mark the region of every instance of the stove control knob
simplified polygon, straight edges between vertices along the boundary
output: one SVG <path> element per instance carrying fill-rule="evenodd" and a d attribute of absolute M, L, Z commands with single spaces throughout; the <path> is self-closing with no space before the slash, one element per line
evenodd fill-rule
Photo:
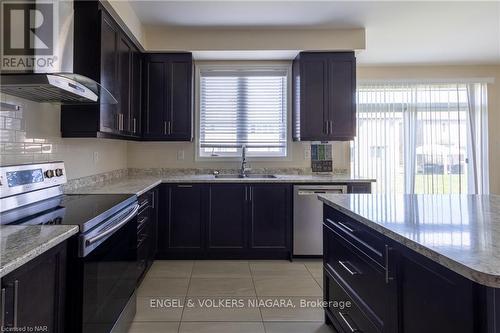
<path fill-rule="evenodd" d="M 52 170 L 46 170 L 45 173 L 44 172 L 46 178 L 50 178 L 54 177 L 54 171 Z"/>
<path fill-rule="evenodd" d="M 55 174 L 58 178 L 59 177 L 63 175 L 63 169 L 57 168 L 59 169 L 55 169 Z"/>

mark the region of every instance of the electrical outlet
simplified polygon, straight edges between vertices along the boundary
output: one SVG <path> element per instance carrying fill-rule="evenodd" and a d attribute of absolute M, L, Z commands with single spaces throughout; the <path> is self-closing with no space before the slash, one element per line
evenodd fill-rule
<path fill-rule="evenodd" d="M 311 151 L 309 147 L 305 147 L 304 152 L 304 158 L 305 160 L 309 160 L 311 157 Z"/>
<path fill-rule="evenodd" d="M 177 159 L 180 160 L 184 160 L 185 156 L 184 150 L 179 150 L 177 153 Z"/>
<path fill-rule="evenodd" d="M 93 161 L 95 165 L 99 160 L 99 152 L 93 152 Z"/>

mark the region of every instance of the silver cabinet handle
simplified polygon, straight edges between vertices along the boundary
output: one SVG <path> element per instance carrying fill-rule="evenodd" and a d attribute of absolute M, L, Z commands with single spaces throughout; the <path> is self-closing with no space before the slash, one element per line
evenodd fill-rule
<path fill-rule="evenodd" d="M 351 275 L 357 275 L 361 274 L 355 267 L 355 266 L 348 261 L 340 261 L 339 259 L 338 263 Z M 352 268 L 352 269 L 348 267 L 349 264 Z"/>
<path fill-rule="evenodd" d="M 168 134 L 167 131 L 167 121 L 164 121 L 164 134 L 167 135 Z"/>
<path fill-rule="evenodd" d="M 348 315 L 344 313 L 340 312 L 338 312 L 338 313 L 342 320 L 346 325 L 350 331 L 352 333 L 361 332 L 360 330 L 356 328 L 353 324 L 349 323 L 348 319 Z"/>
<path fill-rule="evenodd" d="M 2 288 L 0 292 L 0 308 L 1 306 L 0 313 L 0 329 L 2 329 L 5 325 L 5 288 Z"/>
<path fill-rule="evenodd" d="M 133 133 L 134 133 L 138 132 L 136 130 L 136 119 L 134 116 L 133 121 Z"/>
<path fill-rule="evenodd" d="M 124 219 L 117 224 L 98 235 L 89 239 L 85 242 L 86 246 L 88 246 L 111 234 L 122 226 L 127 223 L 133 218 L 135 217 L 139 209 L 139 205 L 137 203 L 131 212 L 131 213 L 127 215 Z"/>
<path fill-rule="evenodd" d="M 330 126 L 329 125 L 330 130 L 330 134 L 333 134 L 333 121 L 330 120 L 329 122 Z"/>
<path fill-rule="evenodd" d="M 330 123 L 328 120 L 326 123 L 327 130 L 327 134 L 330 134 Z"/>
<path fill-rule="evenodd" d="M 168 133 L 169 135 L 172 134 L 172 126 L 171 121 L 168 121 Z"/>
<path fill-rule="evenodd" d="M 18 300 L 19 286 L 19 282 L 20 281 L 16 280 L 14 282 L 14 306 L 13 321 L 14 327 L 17 327 L 18 315 Z"/>
<path fill-rule="evenodd" d="M 385 268 L 385 280 L 386 284 L 389 284 L 393 279 L 394 278 L 390 276 L 390 270 L 389 263 L 390 265 L 389 258 L 389 253 L 392 249 L 386 243 L 385 248 Z"/>
<path fill-rule="evenodd" d="M 344 229 L 351 233 L 354 233 L 355 231 L 355 230 L 349 227 L 345 224 L 341 222 L 337 222 L 337 224 L 341 226 Z"/>
<path fill-rule="evenodd" d="M 194 186 L 190 185 L 177 185 L 178 188 L 191 188 Z"/>

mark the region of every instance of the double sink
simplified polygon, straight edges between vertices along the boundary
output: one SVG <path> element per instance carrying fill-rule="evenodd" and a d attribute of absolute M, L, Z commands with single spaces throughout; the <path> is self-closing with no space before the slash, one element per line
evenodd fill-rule
<path fill-rule="evenodd" d="M 217 174 L 216 173 L 215 178 L 228 179 L 234 179 L 253 178 L 269 178 L 267 179 L 278 178 L 274 175 L 270 174 L 248 174 L 244 175 L 240 174 Z"/>

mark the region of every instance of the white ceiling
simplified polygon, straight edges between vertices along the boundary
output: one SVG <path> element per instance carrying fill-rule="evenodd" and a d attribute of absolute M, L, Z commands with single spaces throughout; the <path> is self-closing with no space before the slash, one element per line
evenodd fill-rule
<path fill-rule="evenodd" d="M 184 27 L 204 27 L 307 28 L 366 28 L 366 50 L 358 54 L 358 62 L 364 64 L 415 64 L 444 63 L 459 64 L 500 63 L 500 1 L 485 2 L 471 1 L 453 2 L 449 1 L 441 2 L 424 1 L 416 2 L 402 1 L 398 2 L 392 1 L 265 1 L 148 1 L 130 0 L 133 8 L 144 25 L 154 25 Z"/>

